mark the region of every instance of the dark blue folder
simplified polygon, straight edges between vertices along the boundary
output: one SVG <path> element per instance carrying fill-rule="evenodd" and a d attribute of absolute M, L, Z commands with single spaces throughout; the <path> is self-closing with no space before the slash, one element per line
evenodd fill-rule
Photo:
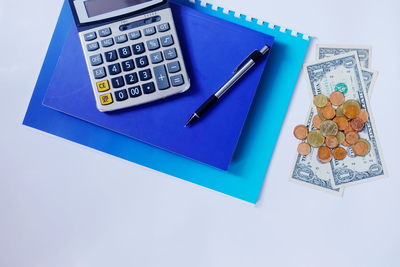
<path fill-rule="evenodd" d="M 71 27 L 43 103 L 47 106 L 70 115 L 158 147 L 201 162 L 226 170 L 228 167 L 234 152 L 265 66 L 266 60 L 259 64 L 244 77 L 204 119 L 190 128 L 183 127 L 192 112 L 206 99 L 232 76 L 232 72 L 243 59 L 255 49 L 259 49 L 266 44 L 272 46 L 274 38 L 268 35 L 254 31 L 177 4 L 171 4 L 185 60 L 191 80 L 192 87 L 187 93 L 146 105 L 112 113 L 101 113 L 96 108 L 95 103 L 80 44 L 75 27 Z M 114 145 L 110 139 L 110 146 Z"/>

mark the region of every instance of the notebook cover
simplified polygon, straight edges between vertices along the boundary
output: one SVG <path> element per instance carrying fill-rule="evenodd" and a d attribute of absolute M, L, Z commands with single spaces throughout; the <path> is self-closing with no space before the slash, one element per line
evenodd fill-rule
<path fill-rule="evenodd" d="M 274 49 L 271 54 L 267 68 L 268 75 L 264 75 L 242 134 L 232 162 L 229 171 L 222 171 L 154 147 L 56 111 L 41 105 L 69 29 L 73 23 L 68 7 L 64 5 L 25 117 L 23 124 L 118 157 L 226 194 L 251 203 L 256 203 L 259 196 L 269 162 L 301 67 L 309 44 L 309 39 L 301 34 L 293 36 L 290 30 L 282 32 L 278 26 L 272 26 L 265 22 L 249 19 L 242 15 L 237 17 L 232 11 L 225 12 L 222 8 L 212 8 L 208 5 L 203 6 L 200 2 L 190 3 L 185 0 L 179 0 L 179 2 L 205 13 L 275 36 Z"/>
<path fill-rule="evenodd" d="M 210 112 L 206 117 L 191 127 L 183 127 L 191 114 L 211 95 L 231 77 L 234 69 L 253 51 L 261 48 L 265 45 L 273 46 L 273 37 L 249 29 L 208 15 L 178 4 L 170 3 L 186 64 L 191 82 L 191 87 L 188 92 L 145 105 L 116 112 L 104 113 L 97 110 L 77 30 L 73 25 L 66 40 L 43 104 L 49 107 L 97 125 L 166 150 L 210 165 L 224 170 L 228 168 L 261 77 L 266 63 L 265 59 L 248 72 L 224 97 Z"/>

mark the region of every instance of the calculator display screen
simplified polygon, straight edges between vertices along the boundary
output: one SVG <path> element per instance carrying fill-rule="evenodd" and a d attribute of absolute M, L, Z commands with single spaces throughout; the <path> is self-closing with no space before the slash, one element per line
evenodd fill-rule
<path fill-rule="evenodd" d="M 88 0 L 84 2 L 88 17 L 92 17 L 100 15 L 117 10 L 149 2 L 154 1 L 152 0 Z"/>

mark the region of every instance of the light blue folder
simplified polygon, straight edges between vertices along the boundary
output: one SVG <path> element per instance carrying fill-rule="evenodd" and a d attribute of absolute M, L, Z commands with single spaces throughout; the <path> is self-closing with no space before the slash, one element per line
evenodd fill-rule
<path fill-rule="evenodd" d="M 302 34 L 291 35 L 291 31 L 281 32 L 278 27 L 271 29 L 267 23 L 258 24 L 255 19 L 248 21 L 245 16 L 235 17 L 233 12 L 225 14 L 221 8 L 214 10 L 207 4 L 204 8 L 199 2 L 191 3 L 184 0 L 173 1 L 195 8 L 200 11 L 244 26 L 271 35 L 275 36 L 275 46 L 270 56 L 267 69 L 257 93 L 232 162 L 228 171 L 223 171 L 188 159 L 157 148 L 64 114 L 43 106 L 42 102 L 49 84 L 66 36 L 73 22 L 68 6 L 64 5 L 26 115 L 24 124 L 81 144 L 168 174 L 235 197 L 256 204 L 263 183 L 266 171 L 272 155 L 301 66 L 310 41 L 303 38 Z"/>

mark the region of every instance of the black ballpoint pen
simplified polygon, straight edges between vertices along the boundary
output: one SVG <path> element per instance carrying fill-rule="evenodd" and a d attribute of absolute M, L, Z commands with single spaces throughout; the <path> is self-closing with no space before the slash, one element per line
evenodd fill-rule
<path fill-rule="evenodd" d="M 201 118 L 207 111 L 211 109 L 226 92 L 243 76 L 258 62 L 262 60 L 262 59 L 267 53 L 270 49 L 270 47 L 266 45 L 260 50 L 256 50 L 249 55 L 234 71 L 234 74 L 231 79 L 226 82 L 218 91 L 207 99 L 192 115 L 186 124 L 185 127 L 190 125 Z"/>

